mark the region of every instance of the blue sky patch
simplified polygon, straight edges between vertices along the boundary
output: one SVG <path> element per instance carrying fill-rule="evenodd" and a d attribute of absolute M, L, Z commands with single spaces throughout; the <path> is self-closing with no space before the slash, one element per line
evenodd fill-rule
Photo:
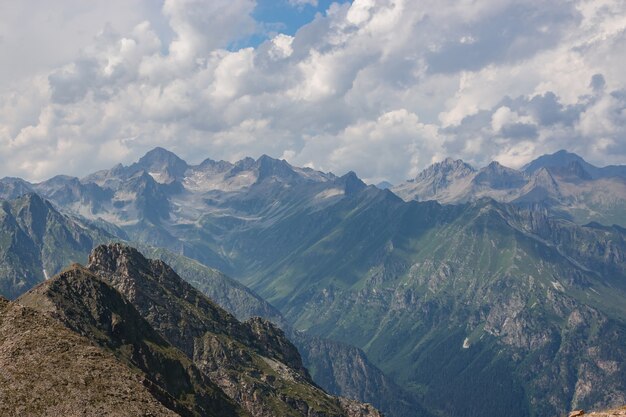
<path fill-rule="evenodd" d="M 294 35 L 298 29 L 312 21 L 318 12 L 324 14 L 331 4 L 336 3 L 340 4 L 349 3 L 351 0 L 318 0 L 317 7 L 310 4 L 298 5 L 290 4 L 288 0 L 258 0 L 253 16 L 264 28 L 263 32 L 254 35 L 246 39 L 237 42 L 231 46 L 231 49 L 238 49 L 244 47 L 255 47 L 276 33 L 283 33 L 289 35 Z"/>

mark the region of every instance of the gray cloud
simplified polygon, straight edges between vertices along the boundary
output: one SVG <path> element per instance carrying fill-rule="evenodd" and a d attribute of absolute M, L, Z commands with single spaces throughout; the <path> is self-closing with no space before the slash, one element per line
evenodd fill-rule
<path fill-rule="evenodd" d="M 97 63 L 85 60 L 80 60 L 66 67 L 55 71 L 49 75 L 48 79 L 51 90 L 51 99 L 53 103 L 60 104 L 68 104 L 73 103 L 84 98 L 96 77 Z"/>
<path fill-rule="evenodd" d="M 601 74 L 594 74 L 591 80 L 590 86 L 595 94 L 603 91 L 606 85 L 605 77 Z"/>
<path fill-rule="evenodd" d="M 504 125 L 500 130 L 501 135 L 506 138 L 515 139 L 534 139 L 539 136 L 538 127 L 531 123 L 521 123 L 517 122 Z"/>
<path fill-rule="evenodd" d="M 494 15 L 487 15 L 481 19 L 461 25 L 464 35 L 457 39 L 447 39 L 442 46 L 427 54 L 426 58 L 430 72 L 457 72 L 463 70 L 478 70 L 489 64 L 501 62 L 514 62 L 524 59 L 541 51 L 555 46 L 567 31 L 579 18 L 573 3 L 551 2 L 528 2 L 524 3 L 512 3 Z"/>

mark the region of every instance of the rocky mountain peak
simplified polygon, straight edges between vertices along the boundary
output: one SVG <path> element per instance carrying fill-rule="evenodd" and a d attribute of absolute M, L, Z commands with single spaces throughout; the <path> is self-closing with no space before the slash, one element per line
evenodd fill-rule
<path fill-rule="evenodd" d="M 49 202 L 45 200 L 37 193 L 28 193 L 14 201 L 14 205 L 16 209 L 16 217 L 30 233 L 35 238 L 37 238 L 40 242 L 45 232 L 48 214 L 52 211 L 54 213 L 58 215 Z"/>
<path fill-rule="evenodd" d="M 47 211 L 51 206 L 49 202 L 41 197 L 38 193 L 30 192 L 17 199 L 16 202 L 20 207 L 28 207 L 33 210 Z"/>
<path fill-rule="evenodd" d="M 422 181 L 426 179 L 435 177 L 442 180 L 451 180 L 457 178 L 468 176 L 476 171 L 472 166 L 459 159 L 457 160 L 448 157 L 443 161 L 433 164 L 418 174 L 415 180 L 417 182 Z"/>
<path fill-rule="evenodd" d="M 213 170 L 217 172 L 225 172 L 233 167 L 233 164 L 229 162 L 223 160 L 217 161 L 207 158 L 201 163 L 196 167 L 202 170 Z"/>
<path fill-rule="evenodd" d="M 138 162 L 139 164 L 147 167 L 156 164 L 163 164 L 170 165 L 181 164 L 181 163 L 186 165 L 185 161 L 184 161 L 172 152 L 164 148 L 160 147 L 155 147 L 155 148 L 147 152 L 144 156 L 140 158 Z"/>
<path fill-rule="evenodd" d="M 34 187 L 38 193 L 40 193 L 56 203 L 60 205 L 71 204 L 78 202 L 88 205 L 97 206 L 99 201 L 108 198 L 112 195 L 111 191 L 104 189 L 97 184 L 89 182 L 85 183 L 82 182 L 76 177 L 60 175 L 35 185 Z"/>
<path fill-rule="evenodd" d="M 245 157 L 244 159 L 240 160 L 235 163 L 233 168 L 233 172 L 238 172 L 245 171 L 253 169 L 256 163 L 256 162 L 253 158 L 249 157 Z"/>
<path fill-rule="evenodd" d="M 293 169 L 291 165 L 286 161 L 272 158 L 266 155 L 262 155 L 256 162 L 256 168 L 258 171 L 258 177 L 257 181 L 259 182 L 267 178 L 275 178 L 287 180 L 298 178 L 298 174 Z"/>
<path fill-rule="evenodd" d="M 528 183 L 523 187 L 519 197 L 514 200 L 517 203 L 548 203 L 554 201 L 560 197 L 560 191 L 558 183 L 553 176 L 550 170 L 545 168 L 541 168 L 530 176 Z"/>
<path fill-rule="evenodd" d="M 382 181 L 374 185 L 381 190 L 389 189 L 393 188 L 394 185 L 391 183 L 387 181 Z"/>
<path fill-rule="evenodd" d="M 402 184 L 398 184 L 392 188 L 393 192 L 403 199 L 425 201 L 437 198 L 441 193 L 456 197 L 458 193 L 463 193 L 462 187 L 454 185 L 458 183 L 467 183 L 474 176 L 476 171 L 471 165 L 467 164 L 461 160 L 455 160 L 451 158 L 447 158 L 444 160 L 433 164 L 421 172 L 414 178 Z"/>
<path fill-rule="evenodd" d="M 16 198 L 33 191 L 32 185 L 23 179 L 11 177 L 5 177 L 0 180 L 0 198 L 7 199 L 12 199 Z"/>
<path fill-rule="evenodd" d="M 87 263 L 89 269 L 110 273 L 121 271 L 130 278 L 132 278 L 131 274 L 137 272 L 138 265 L 133 265 L 138 262 L 145 261 L 145 258 L 135 249 L 129 246 L 119 243 L 114 243 L 110 244 L 97 246 L 90 254 Z M 145 267 L 145 262 L 143 262 Z"/>
<path fill-rule="evenodd" d="M 337 182 L 343 186 L 346 195 L 350 195 L 358 192 L 368 187 L 360 178 L 359 178 L 355 172 L 350 171 L 336 180 Z"/>
<path fill-rule="evenodd" d="M 583 158 L 576 154 L 565 150 L 561 150 L 552 154 L 550 154 L 541 156 L 531 162 L 522 168 L 523 171 L 527 173 L 532 173 L 543 167 L 550 169 L 564 169 L 573 163 L 578 163 L 584 170 L 593 175 L 597 169 L 596 167 L 586 162 Z"/>
<path fill-rule="evenodd" d="M 509 173 L 516 170 L 514 170 L 503 165 L 497 161 L 492 161 L 484 168 L 480 171 L 494 173 L 496 174 Z"/>
<path fill-rule="evenodd" d="M 560 166 L 545 168 L 557 175 L 561 176 L 570 180 L 592 180 L 592 175 L 587 171 L 583 165 L 580 160 L 574 160 L 565 166 L 558 167 Z"/>
<path fill-rule="evenodd" d="M 176 315 L 189 315 L 191 321 L 205 330 L 220 334 L 226 334 L 236 338 L 252 348 L 261 350 L 264 354 L 279 360 L 286 359 L 288 363 L 308 377 L 296 348 L 287 340 L 283 332 L 265 320 L 255 319 L 243 324 L 177 275 L 171 267 L 162 261 L 147 259 L 136 249 L 120 243 L 114 243 L 99 246 L 90 253 L 87 269 L 115 287 L 142 310 L 151 310 L 153 305 L 177 305 Z M 190 354 L 193 349 L 193 340 L 196 330 L 180 331 L 176 337 L 185 347 L 185 351 Z M 254 336 L 264 337 L 262 342 Z M 199 317 L 198 312 L 204 313 Z"/>
<path fill-rule="evenodd" d="M 78 194 L 80 189 L 82 188 L 82 184 L 78 178 L 65 175 L 57 175 L 45 181 L 35 184 L 34 188 L 41 194 L 53 197 L 56 200 L 64 200 L 62 197 L 61 199 L 55 198 L 61 193 L 71 193 L 73 192 Z"/>
<path fill-rule="evenodd" d="M 84 267 L 75 264 L 58 275 L 33 289 L 18 299 L 18 303 L 54 317 L 71 330 L 113 353 L 145 376 L 146 385 L 151 387 L 161 403 L 178 414 L 191 416 L 220 415 L 236 416 L 243 414 L 233 402 L 226 397 L 224 393 L 192 364 L 190 359 L 176 349 L 142 317 L 134 305 L 114 288 Z"/>
<path fill-rule="evenodd" d="M 485 187 L 490 187 L 496 189 L 511 189 L 520 187 L 526 184 L 527 180 L 525 176 L 522 172 L 504 166 L 496 161 L 492 161 L 489 165 L 478 172 L 472 181 L 474 185 Z"/>
<path fill-rule="evenodd" d="M 164 183 L 169 183 L 184 176 L 185 172 L 188 168 L 188 164 L 175 154 L 161 147 L 157 147 L 145 154 L 135 165 L 145 170 L 153 176 L 157 182 Z"/>

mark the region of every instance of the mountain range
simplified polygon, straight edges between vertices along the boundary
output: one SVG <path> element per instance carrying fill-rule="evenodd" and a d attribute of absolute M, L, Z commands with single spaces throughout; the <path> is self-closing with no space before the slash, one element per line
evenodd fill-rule
<path fill-rule="evenodd" d="M 449 158 L 435 164 L 418 174 L 415 178 L 391 188 L 391 190 L 406 201 L 414 200 L 421 201 L 433 200 L 445 204 L 455 204 L 472 201 L 485 197 L 518 205 L 540 204 L 549 208 L 553 215 L 569 219 L 580 224 L 588 223 L 593 221 L 608 225 L 617 224 L 626 227 L 626 166 L 609 166 L 600 168 L 593 166 L 577 155 L 566 151 L 561 151 L 540 157 L 518 170 L 505 167 L 495 161 L 483 168 L 477 169 L 462 161 Z"/>
<path fill-rule="evenodd" d="M 278 323 L 299 347 L 315 381 L 332 391 L 375 403 L 391 416 L 438 414 L 456 416 L 553 416 L 577 408 L 606 408 L 626 403 L 624 344 L 626 337 L 625 268 L 626 230 L 622 228 L 624 167 L 596 168 L 566 151 L 542 157 L 518 171 L 494 163 L 480 170 L 450 158 L 425 170 L 416 179 L 388 190 L 366 185 L 352 172 L 341 177 L 291 165 L 265 156 L 233 163 L 208 160 L 193 166 L 160 147 L 129 166 L 120 165 L 82 178 L 58 177 L 35 185 L 19 179 L 0 179 L 0 195 L 9 205 L 38 193 L 65 218 L 97 229 L 99 235 L 127 241 L 156 257 L 166 256 L 181 276 L 244 319 L 257 314 Z M 27 290 L 27 284 L 7 295 Z"/>

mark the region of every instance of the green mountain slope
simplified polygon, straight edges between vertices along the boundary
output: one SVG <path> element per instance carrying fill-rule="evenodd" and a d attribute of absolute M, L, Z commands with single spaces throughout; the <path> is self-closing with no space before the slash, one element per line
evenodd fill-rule
<path fill-rule="evenodd" d="M 300 329 L 360 346 L 371 360 L 399 382 L 420 395 L 427 406 L 451 415 L 554 415 L 578 405 L 599 407 L 619 401 L 626 394 L 623 348 L 626 311 L 624 287 L 624 233 L 622 229 L 591 226 L 583 227 L 564 221 L 551 219 L 539 210 L 523 211 L 487 200 L 464 206 L 441 206 L 435 203 L 402 203 L 390 194 L 369 189 L 326 209 L 292 216 L 257 233 L 238 236 L 239 258 L 251 261 L 241 274 L 249 285 L 275 305 Z"/>

